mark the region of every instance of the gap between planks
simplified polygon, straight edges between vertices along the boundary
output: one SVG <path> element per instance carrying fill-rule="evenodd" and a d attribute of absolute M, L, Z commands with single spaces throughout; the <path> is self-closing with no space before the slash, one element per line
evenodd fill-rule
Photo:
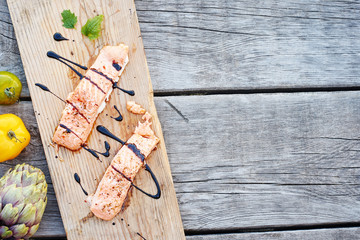
<path fill-rule="evenodd" d="M 282 93 L 295 93 L 318 92 L 330 92 L 353 91 L 360 91 L 360 86 L 351 86 L 347 87 L 329 87 L 307 88 L 280 88 L 258 89 L 221 89 L 217 90 L 209 89 L 189 90 L 179 91 L 173 90 L 175 91 L 158 91 L 154 92 L 154 97 L 161 97 L 180 96 L 203 95 L 217 95 L 240 94 L 264 94 L 269 93 L 267 94 Z M 31 101 L 31 97 L 20 97 L 20 101 Z"/>

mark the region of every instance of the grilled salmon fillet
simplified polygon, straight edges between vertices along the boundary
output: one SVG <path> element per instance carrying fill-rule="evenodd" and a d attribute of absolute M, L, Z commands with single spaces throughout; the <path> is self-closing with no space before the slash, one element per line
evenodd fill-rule
<path fill-rule="evenodd" d="M 99 55 L 94 63 L 84 76 L 73 92 L 69 94 L 66 100 L 67 103 L 63 112 L 58 126 L 56 129 L 52 140 L 59 145 L 63 146 L 71 150 L 78 150 L 86 141 L 98 116 L 103 110 L 108 99 L 113 89 L 113 84 L 118 81 L 118 77 L 120 76 L 128 62 L 128 46 L 121 44 L 117 46 L 106 46 L 100 51 Z M 68 129 L 61 127 L 65 125 Z"/>
<path fill-rule="evenodd" d="M 131 183 L 129 180 L 133 181 L 137 173 L 144 164 L 142 160 L 132 149 L 128 147 L 131 144 L 135 145 L 138 150 L 140 150 L 141 154 L 146 158 L 158 144 L 159 140 L 155 135 L 151 128 L 151 116 L 147 111 L 143 117 L 144 122 L 142 124 L 140 121 L 134 132 L 127 142 L 119 151 L 115 156 L 100 182 L 94 195 L 91 200 L 90 210 L 94 213 L 94 215 L 104 220 L 110 220 L 116 216 L 121 210 L 125 199 L 128 193 Z M 124 174 L 124 176 L 117 172 L 114 168 Z"/>

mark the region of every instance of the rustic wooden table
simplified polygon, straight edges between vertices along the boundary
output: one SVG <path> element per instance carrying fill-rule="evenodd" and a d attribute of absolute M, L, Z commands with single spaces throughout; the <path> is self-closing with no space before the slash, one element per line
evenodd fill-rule
<path fill-rule="evenodd" d="M 322 1 L 318 0 L 288 1 L 248 1 L 136 0 L 136 5 L 154 89 L 155 101 L 163 129 L 185 231 L 189 239 L 351 239 L 358 238 L 360 233 L 360 140 L 359 136 L 360 122 L 360 5 L 355 1 Z M 21 102 L 11 106 L 0 106 L 0 114 L 11 112 L 23 118 L 33 138 L 26 150 L 16 160 L 0 163 L 0 173 L 19 163 L 26 162 L 43 169 L 49 183 L 48 205 L 41 225 L 35 236 L 45 238 L 66 238 L 53 190 L 11 21 L 5 0 L 0 0 L 0 70 L 10 71 L 19 76 L 24 85 Z"/>

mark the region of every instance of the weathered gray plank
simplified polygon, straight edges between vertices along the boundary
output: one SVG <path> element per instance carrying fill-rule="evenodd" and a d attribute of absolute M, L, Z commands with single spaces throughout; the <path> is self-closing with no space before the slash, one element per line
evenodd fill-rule
<path fill-rule="evenodd" d="M 136 5 L 153 85 L 154 92 L 162 92 L 188 90 L 247 89 L 287 88 L 300 87 L 324 87 L 359 86 L 358 78 L 360 71 L 358 67 L 360 60 L 360 5 L 353 1 L 329 1 L 325 3 L 321 0 L 291 1 L 272 0 L 268 1 L 223 1 L 211 0 L 207 1 L 151 0 L 137 0 Z M 11 22 L 5 0 L 0 0 L 0 26 L 2 30 L 0 36 L 0 70 L 10 70 L 19 75 L 21 79 L 25 80 Z M 26 86 L 22 96 L 30 96 Z"/>
<path fill-rule="evenodd" d="M 283 225 L 312 224 L 357 221 L 360 213 L 359 202 L 360 167 L 359 156 L 360 143 L 358 132 L 360 125 L 359 92 L 333 92 L 324 93 L 232 95 L 175 97 L 161 98 L 156 101 L 163 128 L 181 211 L 185 228 L 191 230 L 228 229 L 254 227 L 267 227 Z M 166 99 L 181 111 L 189 121 L 176 114 L 166 102 Z"/>
<path fill-rule="evenodd" d="M 359 52 L 360 20 L 360 5 L 353 1 L 329 1 L 325 3 L 321 0 L 291 1 L 274 0 L 268 1 L 180 1 L 176 0 L 166 1 L 158 0 L 156 1 L 137 1 L 136 4 L 148 59 L 150 72 L 154 83 L 154 88 L 158 91 L 202 89 L 243 89 L 334 86 L 349 86 L 358 85 L 359 70 L 357 66 L 360 60 Z"/>
<path fill-rule="evenodd" d="M 360 228 L 336 228 L 334 229 L 324 229 L 312 230 L 290 231 L 269 232 L 261 233 L 250 233 L 228 234 L 205 235 L 193 236 L 188 236 L 187 239 L 190 240 L 216 240 L 220 239 L 225 240 L 256 240 L 260 239 L 265 240 L 301 240 L 311 239 L 322 240 L 338 240 L 340 239 L 345 240 L 349 240 L 358 239 L 360 234 Z"/>
<path fill-rule="evenodd" d="M 29 97 L 30 95 L 25 76 L 16 39 L 12 23 L 7 5 L 5 0 L 0 0 L 0 71 L 9 71 L 17 75 L 23 84 L 23 90 L 21 96 L 24 97 Z"/>
<path fill-rule="evenodd" d="M 163 129 L 183 221 L 185 229 L 191 231 L 252 228 L 350 222 L 357 222 L 360 211 L 359 204 L 360 164 L 359 160 L 360 143 L 358 133 L 360 126 L 360 110 L 359 106 L 360 92 L 334 92 L 324 93 L 263 94 L 161 97 L 154 98 Z M 0 107 L 0 114 L 8 110 L 20 114 L 30 128 L 33 136 L 32 144 L 25 153 L 20 156 L 17 162 L 32 159 L 47 172 L 45 161 L 30 102 L 22 102 L 12 107 Z M 48 221 L 40 227 L 39 235 L 53 235 L 49 228 L 56 228 L 60 220 L 54 198 L 50 198 L 48 210 L 55 211 L 53 221 Z M 0 164 L 0 171 L 5 171 L 4 165 Z M 10 165 L 15 162 L 5 162 Z"/>

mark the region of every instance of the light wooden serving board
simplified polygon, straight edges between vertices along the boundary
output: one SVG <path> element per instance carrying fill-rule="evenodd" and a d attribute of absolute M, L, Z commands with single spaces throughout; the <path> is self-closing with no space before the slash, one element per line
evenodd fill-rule
<path fill-rule="evenodd" d="M 47 160 L 68 239 L 141 239 L 137 232 L 147 239 L 185 239 L 184 233 L 161 128 L 153 100 L 153 92 L 134 3 L 132 0 L 92 0 L 76 1 L 66 0 L 62 1 L 44 0 L 7 0 L 18 43 Z M 126 209 L 111 221 L 104 221 L 90 215 L 89 206 L 84 201 L 86 197 L 74 179 L 74 173 L 78 172 L 84 187 L 89 193 L 93 193 L 115 154 L 120 149 L 120 144 L 104 136 L 93 130 L 88 140 L 88 145 L 93 149 L 104 150 L 104 139 L 111 144 L 110 158 L 101 157 L 102 164 L 84 150 L 73 152 L 60 147 L 57 159 L 55 148 L 50 145 L 52 137 L 64 107 L 63 103 L 50 94 L 35 87 L 34 83 L 42 83 L 64 99 L 75 87 L 79 80 L 66 66 L 46 56 L 47 51 L 52 50 L 67 58 L 84 65 L 90 66 L 103 46 L 124 43 L 130 47 L 128 64 L 120 79 L 120 87 L 135 90 L 136 95 L 132 97 L 118 90 L 114 91 L 104 111 L 100 115 L 95 124 L 105 126 L 122 139 L 129 139 L 140 117 L 126 111 L 126 101 L 134 100 L 146 108 L 153 116 L 153 128 L 160 141 L 158 147 L 146 160 L 160 181 L 162 196 L 158 201 L 132 189 Z M 104 14 L 102 36 L 93 42 L 81 35 L 81 26 L 98 14 Z M 75 29 L 66 29 L 62 27 L 61 12 L 68 8 L 78 16 L 78 22 Z M 134 183 L 155 194 L 156 188 L 149 174 L 141 169 Z M 60 32 L 71 41 L 56 42 L 52 39 L 55 32 Z M 114 121 L 110 116 L 117 116 L 114 105 L 119 108 L 125 119 L 121 122 Z"/>

